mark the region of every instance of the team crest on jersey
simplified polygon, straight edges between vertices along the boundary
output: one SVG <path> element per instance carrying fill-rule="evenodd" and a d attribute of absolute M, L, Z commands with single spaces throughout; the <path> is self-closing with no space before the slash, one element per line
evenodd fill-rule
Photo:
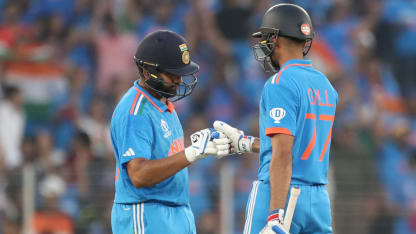
<path fill-rule="evenodd" d="M 274 123 L 280 123 L 280 120 L 284 118 L 286 113 L 286 111 L 282 108 L 275 108 L 271 109 L 269 113 L 271 118 L 274 119 Z"/>
<path fill-rule="evenodd" d="M 168 138 L 171 134 L 171 130 L 170 132 L 169 127 L 167 123 L 167 122 L 162 119 L 161 120 L 161 127 L 164 133 L 164 138 Z"/>

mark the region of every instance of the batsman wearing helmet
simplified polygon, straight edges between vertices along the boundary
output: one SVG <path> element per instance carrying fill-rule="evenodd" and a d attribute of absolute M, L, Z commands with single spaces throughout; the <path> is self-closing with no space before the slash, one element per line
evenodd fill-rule
<path fill-rule="evenodd" d="M 290 4 L 277 4 L 268 9 L 263 18 L 262 24 L 258 32 L 254 33 L 254 37 L 260 38 L 260 42 L 253 47 L 255 57 L 266 70 L 275 73 L 267 80 L 262 93 L 259 110 L 260 139 L 246 136 L 240 131 L 220 121 L 214 122 L 214 128 L 218 131 L 224 132 L 232 141 L 231 153 L 242 153 L 250 151 L 260 152 L 259 164 L 258 179 L 253 183 L 246 210 L 244 234 L 253 233 L 290 233 L 308 233 L 332 233 L 330 202 L 326 187 L 329 161 L 329 150 L 336 107 L 338 100 L 338 94 L 326 77 L 312 66 L 311 61 L 303 59 L 311 47 L 314 33 L 310 17 L 304 9 L 296 5 Z M 294 210 L 293 221 L 285 224 L 284 213 L 288 211 L 289 190 L 295 187 L 301 191 Z"/>
<path fill-rule="evenodd" d="M 121 99 L 114 111 L 110 127 L 111 137 L 116 160 L 115 181 L 115 196 L 111 218 L 112 229 L 114 234 L 150 234 L 171 233 L 183 234 L 196 233 L 193 215 L 189 203 L 189 187 L 187 166 L 210 154 L 220 157 L 217 152 L 216 145 L 221 148 L 229 146 L 230 140 L 209 129 L 199 131 L 191 135 L 192 146 L 185 148 L 182 128 L 172 102 L 190 95 L 197 82 L 196 72 L 200 69 L 198 65 L 191 61 L 189 52 L 185 39 L 173 32 L 160 30 L 148 35 L 140 42 L 134 58 L 138 68 L 140 77 Z"/>

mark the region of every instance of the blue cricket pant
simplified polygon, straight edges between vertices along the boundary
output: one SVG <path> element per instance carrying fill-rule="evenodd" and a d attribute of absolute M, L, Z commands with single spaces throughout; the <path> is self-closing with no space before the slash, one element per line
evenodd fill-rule
<path fill-rule="evenodd" d="M 290 229 L 290 234 L 305 233 L 333 233 L 331 224 L 332 222 L 329 196 L 325 185 L 290 185 L 301 189 L 297 202 Z M 251 190 L 246 209 L 246 217 L 244 230 L 244 234 L 258 234 L 266 224 L 269 212 L 270 192 L 270 184 L 262 181 L 254 181 Z M 286 207 L 289 199 L 290 193 L 289 191 Z"/>
<path fill-rule="evenodd" d="M 190 205 L 180 206 L 171 206 L 153 202 L 148 202 L 144 203 L 126 204 L 114 203 L 113 205 L 111 217 L 112 232 L 115 234 L 159 234 L 163 233 L 178 234 L 195 234 L 196 232 L 194 217 L 190 207 Z"/>

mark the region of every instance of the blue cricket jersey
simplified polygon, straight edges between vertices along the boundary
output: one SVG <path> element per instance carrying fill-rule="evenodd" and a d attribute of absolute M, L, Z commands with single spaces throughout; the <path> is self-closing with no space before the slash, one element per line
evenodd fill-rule
<path fill-rule="evenodd" d="M 269 181 L 269 170 L 272 153 L 272 149 L 270 135 L 281 133 L 295 136 L 292 151 L 292 175 L 291 184 L 304 184 L 308 185 L 317 184 L 327 184 L 327 178 L 329 162 L 329 155 L 332 131 L 336 107 L 338 100 L 338 94 L 325 76 L 320 72 L 313 68 L 310 60 L 291 60 L 284 64 L 279 72 L 271 77 L 266 83 L 263 90 L 260 102 L 260 114 L 259 118 L 260 130 L 260 164 L 258 177 L 261 180 Z"/>
<path fill-rule="evenodd" d="M 116 162 L 115 189 L 115 203 L 134 203 L 152 201 L 176 205 L 184 205 L 189 203 L 189 189 L 188 172 L 186 168 L 158 184 L 152 187 L 138 188 L 134 187 L 128 175 L 127 168 L 127 163 L 134 158 L 144 158 L 150 160 L 166 158 L 184 150 L 183 130 L 177 115 L 171 103 L 167 106 L 144 90 L 136 81 L 122 98 L 114 111 L 110 126 L 111 136 Z"/>

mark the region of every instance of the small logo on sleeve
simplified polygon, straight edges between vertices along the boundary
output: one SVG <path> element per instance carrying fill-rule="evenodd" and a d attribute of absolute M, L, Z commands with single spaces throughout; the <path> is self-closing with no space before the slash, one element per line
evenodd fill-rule
<path fill-rule="evenodd" d="M 129 156 L 135 156 L 135 153 L 132 148 L 129 148 L 122 156 L 126 157 Z"/>
<path fill-rule="evenodd" d="M 161 120 L 161 127 L 164 133 L 164 138 L 168 138 L 171 134 L 171 130 L 170 132 L 169 127 L 166 121 L 162 119 Z"/>
<path fill-rule="evenodd" d="M 274 123 L 280 123 L 280 120 L 284 118 L 286 113 L 286 111 L 282 108 L 275 108 L 271 109 L 269 113 L 271 118 L 274 119 Z"/>

